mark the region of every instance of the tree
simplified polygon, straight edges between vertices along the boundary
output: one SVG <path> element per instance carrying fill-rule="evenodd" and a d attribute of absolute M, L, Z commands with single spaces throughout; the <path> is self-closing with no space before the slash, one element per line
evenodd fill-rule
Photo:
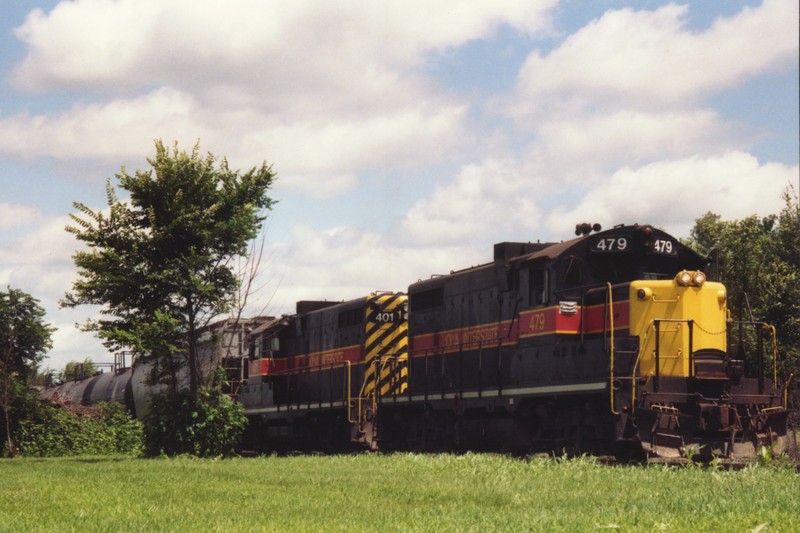
<path fill-rule="evenodd" d="M 98 371 L 91 358 L 86 357 L 83 362 L 71 361 L 66 364 L 63 374 L 63 381 L 78 381 L 94 375 Z"/>
<path fill-rule="evenodd" d="M 243 173 L 230 170 L 226 159 L 219 161 L 211 154 L 201 158 L 197 144 L 190 154 L 179 150 L 176 142 L 171 154 L 161 141 L 156 141 L 156 158 L 147 160 L 153 169 L 129 175 L 124 168 L 116 176 L 120 187 L 130 194 L 129 201 L 120 200 L 109 180 L 106 186 L 108 211 L 94 211 L 78 201 L 73 205 L 80 213 L 71 215 L 74 225 L 65 228 L 88 246 L 88 250 L 78 252 L 72 257 L 79 270 L 78 278 L 61 304 L 69 307 L 86 304 L 102 305 L 101 319 L 86 321 L 83 329 L 96 332 L 110 350 L 127 349 L 139 358 L 153 362 L 156 377 L 167 378 L 177 390 L 176 373 L 183 368 L 188 370 L 190 391 L 196 395 L 202 380 L 197 344 L 200 329 L 231 306 L 239 282 L 233 270 L 234 259 L 247 253 L 247 243 L 256 236 L 274 202 L 266 195 L 276 177 L 266 162 Z"/>
<path fill-rule="evenodd" d="M 786 371 L 794 373 L 796 383 L 800 378 L 800 203 L 797 196 L 792 189 L 787 189 L 784 194 L 785 206 L 778 218 L 776 262 L 772 278 L 775 282 L 775 297 L 769 308 L 768 319 L 777 325 Z"/>
<path fill-rule="evenodd" d="M 726 285 L 729 295 L 729 302 L 734 319 L 763 321 L 776 326 L 780 367 L 785 374 L 794 373 L 796 380 L 800 375 L 800 206 L 792 189 L 788 188 L 784 194 L 785 206 L 780 214 L 760 218 L 753 216 L 734 221 L 722 221 L 720 216 L 710 212 L 696 220 L 689 244 L 700 251 L 710 255 L 718 271 L 716 277 Z"/>
<path fill-rule="evenodd" d="M 7 451 L 8 455 L 15 455 L 16 448 L 13 441 L 12 414 L 14 404 L 22 397 L 27 380 L 34 372 L 36 366 L 52 346 L 51 335 L 55 329 L 44 322 L 45 312 L 36 299 L 22 291 L 8 287 L 6 291 L 0 293 L 0 403 L 3 409 Z"/>

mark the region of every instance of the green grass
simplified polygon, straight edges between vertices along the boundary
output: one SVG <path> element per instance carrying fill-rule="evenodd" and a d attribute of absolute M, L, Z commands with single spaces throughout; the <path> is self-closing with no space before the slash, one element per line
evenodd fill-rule
<path fill-rule="evenodd" d="M 800 531 L 800 477 L 794 469 L 779 467 L 750 467 L 736 471 L 687 468 L 602 466 L 592 459 L 562 460 L 538 459 L 526 461 L 495 455 L 375 455 L 274 457 L 232 460 L 95 458 L 0 460 L 0 531 L 477 531 L 754 531 Z"/>

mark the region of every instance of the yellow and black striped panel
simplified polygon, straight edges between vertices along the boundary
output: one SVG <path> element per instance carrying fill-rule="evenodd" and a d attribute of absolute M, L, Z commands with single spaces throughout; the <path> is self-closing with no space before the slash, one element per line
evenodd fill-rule
<path fill-rule="evenodd" d="M 366 310 L 365 365 L 365 381 L 363 389 L 365 397 L 381 396 L 401 394 L 407 390 L 408 382 L 408 366 L 407 295 L 400 293 L 373 294 L 368 298 Z"/>

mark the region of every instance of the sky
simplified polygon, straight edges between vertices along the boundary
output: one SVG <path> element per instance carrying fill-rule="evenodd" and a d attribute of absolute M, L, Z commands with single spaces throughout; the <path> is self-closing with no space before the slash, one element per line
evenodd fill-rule
<path fill-rule="evenodd" d="M 505 241 L 556 241 L 574 238 L 575 223 L 652 224 L 686 238 L 695 220 L 711 210 L 726 219 L 780 213 L 787 186 L 800 191 L 798 0 L 727 1 L 503 0 L 468 2 L 453 0 L 227 0 L 1 0 L 0 16 L 0 286 L 21 289 L 39 299 L 57 333 L 45 366 L 59 370 L 69 361 L 114 359 L 94 336 L 74 326 L 97 314 L 98 308 L 60 309 L 58 303 L 78 276 L 71 258 L 80 245 L 65 229 L 77 200 L 97 210 L 106 206 L 105 186 L 121 170 L 148 170 L 156 138 L 189 151 L 196 143 L 243 172 L 266 161 L 278 175 L 270 196 L 278 201 L 265 224 L 263 268 L 247 312 L 253 315 L 291 313 L 298 299 L 353 299 L 377 290 L 404 290 L 416 280 L 491 261 L 493 243 Z"/>

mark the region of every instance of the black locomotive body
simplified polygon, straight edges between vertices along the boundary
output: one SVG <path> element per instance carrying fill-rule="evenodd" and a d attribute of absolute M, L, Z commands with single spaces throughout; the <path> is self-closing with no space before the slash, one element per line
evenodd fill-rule
<path fill-rule="evenodd" d="M 667 458 L 706 453 L 732 458 L 753 456 L 761 445 L 780 451 L 786 442 L 786 390 L 769 370 L 762 351 L 755 355 L 755 377 L 745 377 L 743 361 L 729 347 L 727 296 L 723 285 L 705 280 L 706 260 L 668 234 L 649 226 L 620 226 L 560 243 L 499 243 L 491 263 L 420 281 L 408 287 L 408 316 L 393 315 L 393 331 L 408 335 L 408 346 L 387 346 L 368 356 L 369 328 L 376 325 L 368 309 L 381 307 L 372 297 L 284 318 L 273 334 L 265 327 L 258 342 L 296 343 L 290 353 L 256 354 L 242 401 L 260 434 L 255 441 L 268 445 L 277 435 L 291 442 L 323 447 L 323 441 L 352 439 L 374 448 L 438 450 L 471 449 L 546 452 L 641 454 Z M 381 389 L 368 381 L 388 368 L 402 386 Z M 344 349 L 352 350 L 343 360 L 324 362 L 325 354 Z M 361 316 L 344 325 L 342 315 L 355 308 Z M 340 338 L 348 327 L 354 328 L 350 340 Z"/>
<path fill-rule="evenodd" d="M 297 313 L 269 321 L 250 334 L 250 352 L 249 377 L 239 396 L 251 421 L 246 445 L 258 448 L 342 449 L 354 442 L 362 443 L 373 449 L 377 448 L 377 403 L 379 398 L 405 394 L 407 387 L 407 316 L 406 295 L 398 293 L 382 292 L 348 302 L 298 302 Z"/>

